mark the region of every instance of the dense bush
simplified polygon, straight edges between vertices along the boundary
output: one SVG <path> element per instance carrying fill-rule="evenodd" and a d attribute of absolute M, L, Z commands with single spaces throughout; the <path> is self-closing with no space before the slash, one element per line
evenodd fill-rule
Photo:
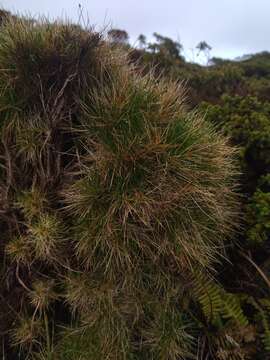
<path fill-rule="evenodd" d="M 216 131 L 213 125 L 194 111 L 187 111 L 183 103 L 182 85 L 169 81 L 157 80 L 151 75 L 142 76 L 115 47 L 111 49 L 96 33 L 84 31 L 77 26 L 10 20 L 0 33 L 1 185 L 1 270 L 0 311 L 4 358 L 65 359 L 194 359 L 197 355 L 223 359 L 225 354 L 241 356 L 247 352 L 246 345 L 254 341 L 254 330 L 241 307 L 242 299 L 215 282 L 211 274 L 225 254 L 224 248 L 235 225 L 238 209 L 233 185 L 235 180 L 234 150 L 228 145 L 227 138 Z M 241 334 L 234 333 L 237 327 Z"/>
<path fill-rule="evenodd" d="M 240 162 L 242 169 L 242 177 L 241 184 L 244 197 L 243 202 L 247 211 L 246 227 L 247 233 L 243 240 L 254 244 L 255 238 L 261 243 L 263 239 L 267 240 L 268 238 L 264 232 L 267 227 L 267 211 L 265 207 L 268 200 L 269 183 L 270 165 L 270 106 L 268 102 L 261 102 L 257 98 L 249 96 L 245 97 L 233 96 L 223 96 L 221 105 L 211 105 L 204 103 L 201 104 L 201 109 L 207 109 L 207 115 L 208 120 L 214 123 L 220 128 L 230 135 L 231 139 L 240 149 L 239 154 Z M 252 230 L 248 227 L 250 223 Z M 263 201 L 263 195 L 266 199 Z M 255 224 L 258 220 L 258 226 Z"/>
<path fill-rule="evenodd" d="M 239 147 L 238 154 L 241 166 L 241 206 L 242 228 L 237 237 L 238 247 L 233 247 L 230 252 L 231 265 L 222 269 L 221 281 L 226 288 L 237 293 L 241 292 L 246 294 L 242 298 L 244 307 L 248 307 L 249 317 L 252 317 L 257 331 L 264 331 L 263 340 L 266 353 L 257 345 L 256 352 L 253 356 L 259 359 L 267 357 L 270 349 L 269 344 L 269 301 L 270 249 L 269 245 L 270 229 L 269 221 L 270 217 L 270 184 L 269 179 L 270 169 L 269 164 L 270 152 L 270 122 L 269 103 L 252 96 L 241 97 L 224 95 L 220 100 L 220 105 L 201 103 L 200 108 L 206 112 L 206 118 L 231 137 L 231 141 Z M 230 275 L 237 274 L 230 280 Z M 249 358 L 247 354 L 244 359 Z"/>
<path fill-rule="evenodd" d="M 214 59 L 207 68 L 186 62 L 181 53 L 182 45 L 158 34 L 155 43 L 146 44 L 146 38 L 141 36 L 141 50 L 135 49 L 126 54 L 128 34 L 120 29 L 122 38 L 110 38 L 109 46 L 96 32 L 83 30 L 77 25 L 19 20 L 3 12 L 1 16 L 0 47 L 0 110 L 1 114 L 0 171 L 0 273 L 2 284 L 0 291 L 0 323 L 1 351 L 4 359 L 54 359 L 58 360 L 125 359 L 211 359 L 216 360 L 267 359 L 270 350 L 269 287 L 269 217 L 270 213 L 269 156 L 269 53 L 262 53 L 237 62 Z M 188 110 L 183 102 L 185 95 L 180 83 L 189 80 L 189 105 L 200 105 L 201 112 Z M 240 178 L 235 168 L 235 155 L 242 166 Z M 241 210 L 241 225 L 237 232 L 233 232 L 239 216 Z M 178 79 L 179 83 L 160 77 L 161 72 L 170 79 Z M 240 149 L 235 153 L 227 139 Z M 240 183 L 235 194 L 236 177 Z"/>

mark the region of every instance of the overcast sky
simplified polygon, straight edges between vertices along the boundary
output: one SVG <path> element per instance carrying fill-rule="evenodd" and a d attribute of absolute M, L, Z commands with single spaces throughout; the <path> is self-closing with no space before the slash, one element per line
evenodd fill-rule
<path fill-rule="evenodd" d="M 0 0 L 2 7 L 13 12 L 29 13 L 33 16 L 46 15 L 51 18 L 62 17 L 67 17 L 77 22 L 79 18 L 79 3 L 81 4 L 85 18 L 89 18 L 91 23 L 99 29 L 107 25 L 127 30 L 133 43 L 141 32 L 150 39 L 153 32 L 157 32 L 161 34 L 181 41 L 184 46 L 186 57 L 192 58 L 192 48 L 194 49 L 199 41 L 205 40 L 213 47 L 212 56 L 219 56 L 232 58 L 240 55 L 257 52 L 264 50 L 270 50 L 270 0 L 162 0 L 51 0 Z"/>

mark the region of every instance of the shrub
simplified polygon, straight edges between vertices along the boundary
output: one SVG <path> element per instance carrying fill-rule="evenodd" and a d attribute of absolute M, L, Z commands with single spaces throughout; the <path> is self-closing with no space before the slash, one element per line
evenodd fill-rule
<path fill-rule="evenodd" d="M 111 49 L 96 33 L 68 24 L 11 20 L 0 33 L 1 185 L 1 243 L 5 256 L 1 258 L 3 284 L 0 295 L 6 303 L 15 296 L 16 304 L 9 313 L 10 320 L 5 330 L 4 349 L 8 354 L 12 345 L 20 356 L 44 359 L 193 359 L 198 351 L 198 343 L 211 321 L 203 313 L 203 296 L 197 294 L 196 278 L 210 279 L 210 273 L 225 254 L 224 245 L 237 220 L 237 201 L 234 192 L 236 171 L 234 161 L 234 150 L 228 145 L 228 140 L 199 114 L 185 109 L 182 85 L 171 81 L 157 80 L 150 74 L 143 77 L 135 66 L 128 65 L 125 55 L 115 48 Z M 226 309 L 221 312 L 224 322 L 241 320 L 246 327 L 246 321 L 238 303 L 231 294 L 226 296 Z"/>

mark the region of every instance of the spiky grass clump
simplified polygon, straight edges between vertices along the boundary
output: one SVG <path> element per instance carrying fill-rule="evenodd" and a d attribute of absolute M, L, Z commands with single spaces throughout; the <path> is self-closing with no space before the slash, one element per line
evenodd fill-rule
<path fill-rule="evenodd" d="M 27 22 L 11 20 L 0 33 L 1 134 L 2 138 L 1 148 L 4 172 L 1 178 L 6 208 L 0 213 L 6 255 L 5 270 L 14 274 L 10 285 L 23 292 L 12 332 L 16 344 L 26 343 L 30 346 L 25 353 L 42 358 L 47 353 L 54 359 L 159 359 L 163 360 L 192 359 L 196 351 L 196 337 L 201 329 L 196 322 L 196 299 L 190 300 L 191 282 L 195 273 L 211 271 L 224 254 L 224 242 L 234 227 L 236 212 L 234 189 L 235 168 L 233 158 L 234 151 L 223 137 L 196 112 L 188 112 L 183 104 L 183 85 L 154 78 L 151 74 L 143 77 L 134 66 L 128 65 L 126 58 L 115 49 L 111 50 L 96 34 L 71 25 Z M 28 344 L 36 321 L 43 323 L 46 335 L 40 336 L 37 332 L 38 344 Z M 31 320 L 30 328 L 18 321 L 23 310 Z M 9 290 L 3 290 L 4 297 L 8 298 Z M 30 329 L 25 335 L 21 335 L 24 328 Z M 61 332 L 60 324 L 68 328 Z"/>
<path fill-rule="evenodd" d="M 150 259 L 171 257 L 179 269 L 192 267 L 194 263 L 209 267 L 222 251 L 224 237 L 232 227 L 234 216 L 233 199 L 229 183 L 234 173 L 234 167 L 230 160 L 233 150 L 226 145 L 226 140 L 216 133 L 213 128 L 195 113 L 186 113 L 182 105 L 182 85 L 158 83 L 151 77 L 140 79 L 129 69 L 123 69 L 121 73 L 113 76 L 109 85 L 96 90 L 83 104 L 82 122 L 79 129 L 87 153 L 82 160 L 81 178 L 64 191 L 68 212 L 78 219 L 78 238 L 76 244 L 78 254 L 87 263 L 96 252 L 102 252 L 107 261 L 118 262 L 117 267 L 120 271 L 135 268 L 138 257 L 145 256 Z"/>

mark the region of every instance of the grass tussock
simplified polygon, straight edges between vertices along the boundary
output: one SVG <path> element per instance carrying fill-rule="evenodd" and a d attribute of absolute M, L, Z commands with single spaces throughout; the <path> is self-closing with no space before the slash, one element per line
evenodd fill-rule
<path fill-rule="evenodd" d="M 0 109 L 1 115 L 0 174 L 3 203 L 0 214 L 4 255 L 1 265 L 3 282 L 0 295 L 8 301 L 14 287 L 20 294 L 19 305 L 11 311 L 12 329 L 6 329 L 5 349 L 20 347 L 21 356 L 43 359 L 88 360 L 106 359 L 119 360 L 151 359 L 172 360 L 196 358 L 197 335 L 204 331 L 199 320 L 199 299 L 191 299 L 193 273 L 209 273 L 223 256 L 226 239 L 234 228 L 237 211 L 234 183 L 236 174 L 233 150 L 224 136 L 220 134 L 196 112 L 189 112 L 184 105 L 184 93 L 182 84 L 155 78 L 151 75 L 142 76 L 136 67 L 128 64 L 126 56 L 116 49 L 111 49 L 96 32 L 83 30 L 78 25 L 18 20 L 11 19 L 0 31 Z"/>

